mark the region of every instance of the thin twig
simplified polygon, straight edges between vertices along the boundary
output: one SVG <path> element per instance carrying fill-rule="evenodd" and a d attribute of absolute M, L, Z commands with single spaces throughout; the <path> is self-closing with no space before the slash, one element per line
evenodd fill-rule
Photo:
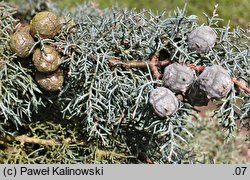
<path fill-rule="evenodd" d="M 171 62 L 170 60 L 158 61 L 157 62 L 151 61 L 141 61 L 133 60 L 125 62 L 118 59 L 110 59 L 109 62 L 110 66 L 122 66 L 122 67 L 130 69 L 131 68 L 146 68 L 148 64 L 150 67 L 153 66 L 164 67 L 172 63 Z"/>
<path fill-rule="evenodd" d="M 236 78 L 232 78 L 232 82 L 234 82 L 234 84 L 235 84 L 239 87 L 244 90 L 248 93 L 250 94 L 250 88 L 246 87 L 245 85 L 238 81 L 237 80 Z"/>
<path fill-rule="evenodd" d="M 44 145 L 55 145 L 57 144 L 56 141 L 53 140 L 41 139 L 34 137 L 29 137 L 25 135 L 20 135 L 22 136 L 16 136 L 15 139 L 16 141 L 20 141 L 22 144 L 26 143 L 30 143 Z"/>
<path fill-rule="evenodd" d="M 27 143 L 37 144 L 44 145 L 54 145 L 59 144 L 54 140 L 50 140 L 42 139 L 35 137 L 29 137 L 26 135 L 17 136 L 3 135 L 5 136 L 1 136 L 0 139 L 2 139 L 4 141 L 18 141 L 22 144 Z"/>

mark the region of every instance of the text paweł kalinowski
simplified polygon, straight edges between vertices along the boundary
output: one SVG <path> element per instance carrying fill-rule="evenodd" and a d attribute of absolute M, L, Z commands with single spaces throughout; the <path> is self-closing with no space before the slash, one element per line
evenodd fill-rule
<path fill-rule="evenodd" d="M 63 167 L 64 168 L 58 167 L 54 167 L 38 168 L 34 168 L 20 167 L 20 175 L 46 175 L 68 175 L 72 176 L 77 175 L 77 176 L 82 175 L 86 176 L 90 175 L 92 176 L 99 175 L 103 175 L 104 171 L 103 172 L 103 167 L 97 168 L 99 167 L 89 168 L 80 168 L 82 169 L 77 168 Z"/>

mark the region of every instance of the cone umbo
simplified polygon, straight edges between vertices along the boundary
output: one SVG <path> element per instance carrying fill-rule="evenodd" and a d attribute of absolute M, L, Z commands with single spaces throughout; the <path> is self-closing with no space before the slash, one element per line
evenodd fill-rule
<path fill-rule="evenodd" d="M 33 55 L 33 59 L 32 59 L 35 66 L 38 71 L 46 73 L 55 71 L 59 66 L 61 62 L 60 56 L 58 52 L 55 48 L 47 45 L 45 45 L 43 50 L 42 50 L 39 48 L 36 49 Z"/>
<path fill-rule="evenodd" d="M 164 69 L 163 80 L 165 86 L 174 92 L 185 92 L 192 83 L 194 79 L 194 72 L 188 67 L 187 66 L 176 63 L 174 63 L 168 66 Z"/>
<path fill-rule="evenodd" d="M 52 92 L 60 90 L 63 84 L 64 80 L 63 74 L 61 70 L 59 68 L 58 70 L 50 74 L 40 73 L 42 72 L 37 71 L 35 75 L 35 78 L 38 83 L 39 84 L 41 88 L 45 89 L 44 90 Z"/>
<path fill-rule="evenodd" d="M 160 117 L 166 117 L 175 113 L 178 109 L 178 101 L 176 97 L 173 92 L 168 89 L 164 87 L 157 87 L 157 88 L 153 90 L 150 94 L 149 101 L 152 106 L 155 113 Z"/>
<path fill-rule="evenodd" d="M 37 33 L 43 38 L 53 38 L 60 30 L 60 23 L 58 17 L 53 13 L 48 11 L 44 11 L 36 14 L 33 18 L 30 23 L 31 29 L 31 33 L 33 36 L 37 34 Z"/>
<path fill-rule="evenodd" d="M 25 57 L 29 56 L 29 52 L 35 43 L 33 38 L 28 32 L 24 31 L 18 31 L 11 35 L 9 45 L 12 51 L 17 54 L 17 56 L 22 58 Z"/>
<path fill-rule="evenodd" d="M 188 36 L 188 45 L 191 50 L 195 50 L 198 53 L 205 53 L 209 51 L 211 47 L 212 48 L 213 48 L 216 42 L 217 35 L 216 34 L 212 28 L 208 26 L 200 26 L 193 30 Z"/>
<path fill-rule="evenodd" d="M 233 84 L 231 80 L 231 78 L 226 69 L 219 65 L 213 65 L 209 67 L 206 67 L 204 71 L 200 74 L 199 78 L 198 82 L 199 80 L 200 89 L 201 89 L 206 92 L 208 98 L 221 98 L 227 96 L 231 89 Z"/>

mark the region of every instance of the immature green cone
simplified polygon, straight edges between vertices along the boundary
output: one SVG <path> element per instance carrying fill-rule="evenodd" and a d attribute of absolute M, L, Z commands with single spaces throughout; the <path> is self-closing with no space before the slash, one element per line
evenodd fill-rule
<path fill-rule="evenodd" d="M 63 84 L 64 79 L 62 71 L 59 68 L 58 70 L 50 74 L 40 73 L 42 72 L 37 71 L 35 75 L 35 78 L 38 83 L 40 86 L 42 88 L 47 91 L 54 92 L 60 90 Z"/>
<path fill-rule="evenodd" d="M 36 49 L 33 55 L 33 59 L 32 59 L 35 66 L 38 71 L 46 73 L 52 72 L 56 70 L 59 66 L 61 62 L 60 56 L 58 52 L 54 47 L 48 46 L 46 45 L 42 51 L 40 48 L 38 48 Z"/>
<path fill-rule="evenodd" d="M 24 31 L 18 31 L 11 35 L 9 44 L 12 51 L 18 55 L 16 56 L 23 58 L 23 57 L 27 57 L 29 56 L 29 52 L 35 43 L 33 38 L 28 32 Z"/>
<path fill-rule="evenodd" d="M 37 33 L 43 38 L 52 38 L 56 35 L 57 35 L 60 30 L 60 23 L 58 17 L 53 13 L 48 11 L 44 11 L 36 14 L 33 18 L 30 23 L 31 28 L 31 32 L 33 36 L 37 34 Z"/>
<path fill-rule="evenodd" d="M 206 67 L 199 77 L 199 81 L 200 89 L 201 89 L 207 93 L 207 97 L 210 98 L 221 98 L 227 96 L 231 89 L 233 84 L 231 80 L 231 78 L 226 69 L 225 69 L 221 66 L 217 65 L 213 65 L 209 67 Z"/>
<path fill-rule="evenodd" d="M 178 109 L 178 101 L 176 97 L 173 92 L 168 89 L 164 87 L 157 87 L 157 88 L 153 90 L 150 94 L 149 101 L 153 108 L 155 113 L 160 117 L 166 117 L 171 115 L 175 113 Z"/>
<path fill-rule="evenodd" d="M 163 80 L 165 86 L 174 92 L 186 92 L 186 91 L 192 83 L 194 79 L 194 72 L 188 67 L 187 66 L 175 63 L 172 64 L 168 66 L 164 69 Z"/>
<path fill-rule="evenodd" d="M 193 30 L 188 36 L 188 43 L 189 47 L 191 50 L 195 50 L 198 53 L 204 53 L 208 52 L 211 48 L 213 48 L 216 42 L 217 35 L 216 34 L 211 27 L 207 26 L 200 26 Z"/>

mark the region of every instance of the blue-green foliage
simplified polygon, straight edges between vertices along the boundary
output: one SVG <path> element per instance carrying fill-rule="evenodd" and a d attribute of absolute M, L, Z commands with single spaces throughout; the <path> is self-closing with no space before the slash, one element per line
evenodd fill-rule
<path fill-rule="evenodd" d="M 187 35 L 198 25 L 196 15 L 187 16 L 185 9 L 177 9 L 171 17 L 167 17 L 164 13 L 156 15 L 149 11 L 144 10 L 140 12 L 133 10 L 115 8 L 100 10 L 90 4 L 78 6 L 74 13 L 65 11 L 60 13 L 72 18 L 71 22 L 66 23 L 58 36 L 50 40 L 41 40 L 40 45 L 49 44 L 54 46 L 61 52 L 63 62 L 61 66 L 64 72 L 65 83 L 60 92 L 52 94 L 39 90 L 32 77 L 34 68 L 32 65 L 24 68 L 13 55 L 2 53 L 8 60 L 1 72 L 1 93 L 2 97 L 0 107 L 1 123 L 7 128 L 12 123 L 21 125 L 25 116 L 32 120 L 37 120 L 31 115 L 38 111 L 39 119 L 46 118 L 48 113 L 58 110 L 54 118 L 67 124 L 66 127 L 73 131 L 74 137 L 78 141 L 84 140 L 102 147 L 114 149 L 125 149 L 126 155 L 138 156 L 142 160 L 149 158 L 161 163 L 173 163 L 182 162 L 186 152 L 182 148 L 181 143 L 188 141 L 187 137 L 192 137 L 192 133 L 188 131 L 188 126 L 191 122 L 189 115 L 194 113 L 190 104 L 186 101 L 186 97 L 182 94 L 178 112 L 168 118 L 159 118 L 153 112 L 148 102 L 149 93 L 157 86 L 162 86 L 161 80 L 155 81 L 149 65 L 143 69 L 137 68 L 130 69 L 119 66 L 111 66 L 110 59 L 117 59 L 122 63 L 131 62 L 135 60 L 139 62 L 148 60 L 154 55 L 158 54 L 161 61 L 167 59 L 174 62 L 207 66 L 214 64 L 220 64 L 229 71 L 230 75 L 238 79 L 242 78 L 249 86 L 249 37 L 245 34 L 243 29 L 237 28 L 231 31 L 228 26 L 221 28 L 216 26 L 219 20 L 215 15 L 211 18 L 207 17 L 207 25 L 214 28 L 219 38 L 216 47 L 207 54 L 199 55 L 189 49 L 187 42 Z M 226 98 L 222 99 L 219 108 L 215 113 L 223 126 L 229 129 L 230 134 L 236 127 L 235 120 L 239 118 L 243 119 L 249 117 L 249 95 L 243 92 L 237 93 L 235 87 Z M 50 103 L 46 103 L 48 110 L 39 110 L 42 104 L 41 99 L 48 99 Z M 86 154 L 83 153 L 82 157 L 77 157 L 74 162 L 81 161 Z M 236 103 L 237 98 L 241 100 L 240 105 Z M 74 148 L 71 152 L 76 152 Z"/>
<path fill-rule="evenodd" d="M 31 120 L 32 114 L 38 110 L 38 106 L 42 105 L 41 96 L 41 92 L 38 87 L 32 76 L 32 71 L 28 68 L 24 68 L 21 63 L 16 61 L 16 56 L 9 50 L 8 43 L 9 37 L 13 30 L 14 25 L 17 21 L 12 17 L 15 13 L 16 9 L 9 5 L 2 2 L 0 2 L 0 8 L 1 12 L 0 16 L 1 20 L 0 27 L 0 76 L 0 131 L 3 132 L 14 133 L 23 123 L 27 123 L 27 120 Z"/>

